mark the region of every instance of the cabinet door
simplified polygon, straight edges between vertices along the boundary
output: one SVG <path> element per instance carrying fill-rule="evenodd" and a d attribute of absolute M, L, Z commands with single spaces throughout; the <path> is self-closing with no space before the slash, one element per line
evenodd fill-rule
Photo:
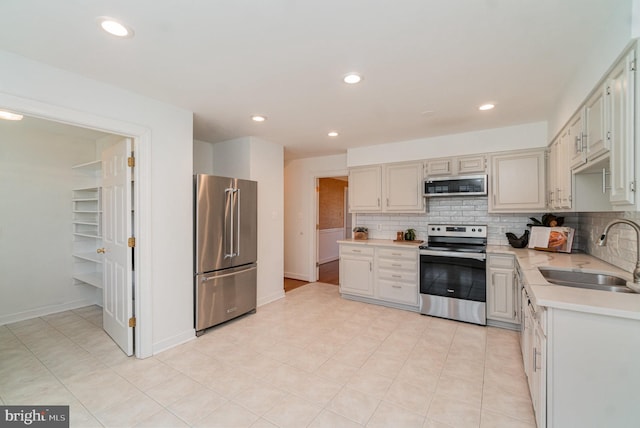
<path fill-rule="evenodd" d="M 424 211 L 424 198 L 422 194 L 422 184 L 423 178 L 422 174 L 423 168 L 421 162 L 414 163 L 394 164 L 385 165 L 384 169 L 385 173 L 384 211 L 410 212 L 411 211 Z"/>
<path fill-rule="evenodd" d="M 612 205 L 635 204 L 634 137 L 634 113 L 635 73 L 632 69 L 635 65 L 635 55 L 633 51 L 618 64 L 609 76 L 607 83 L 607 94 L 609 106 L 608 136 L 611 140 L 611 173 L 611 187 L 610 200 Z"/>
<path fill-rule="evenodd" d="M 570 164 L 570 156 L 576 146 L 574 139 L 574 132 L 582 136 L 581 126 L 582 120 L 578 119 L 569 126 L 558 142 L 556 162 L 556 204 L 558 209 L 570 209 L 572 198 L 572 174 Z M 580 145 L 581 138 L 577 144 Z"/>
<path fill-rule="evenodd" d="M 568 165 L 571 169 L 576 168 L 587 162 L 587 149 L 586 147 L 583 129 L 583 115 L 581 110 L 574 117 L 572 117 L 567 126 L 566 144 L 569 158 Z"/>
<path fill-rule="evenodd" d="M 341 293 L 373 297 L 373 258 L 367 257 L 357 257 L 346 255 L 340 257 L 340 289 Z"/>
<path fill-rule="evenodd" d="M 546 427 L 546 381 L 546 338 L 538 322 L 534 319 L 532 324 L 533 336 L 533 356 L 532 367 L 532 380 L 530 384 L 531 388 L 531 396 L 535 414 L 536 424 L 539 427 Z"/>
<path fill-rule="evenodd" d="M 381 211 L 381 165 L 369 167 L 355 168 L 349 170 L 349 206 L 350 212 L 370 212 Z"/>
<path fill-rule="evenodd" d="M 458 158 L 456 162 L 457 168 L 457 174 L 463 175 L 466 174 L 478 173 L 482 173 L 486 172 L 486 158 L 483 154 L 479 156 L 470 156 Z"/>
<path fill-rule="evenodd" d="M 606 137 L 605 114 L 605 102 L 606 84 L 600 88 L 586 101 L 584 112 L 584 121 L 585 136 L 586 145 L 583 141 L 583 146 L 586 146 L 586 154 L 589 161 L 609 151 L 609 141 Z"/>
<path fill-rule="evenodd" d="M 442 159 L 435 159 L 426 161 L 427 169 L 427 176 L 444 175 L 453 175 L 453 159 L 449 158 Z"/>
<path fill-rule="evenodd" d="M 491 175 L 492 191 L 489 200 L 489 212 L 529 212 L 533 210 L 544 210 L 546 206 L 545 189 L 545 149 L 512 153 L 497 154 L 491 157 Z"/>
<path fill-rule="evenodd" d="M 558 177 L 558 168 L 557 168 L 559 153 L 559 144 L 561 137 L 561 135 L 549 145 L 547 161 L 548 205 L 550 209 L 557 209 L 559 204 L 557 199 Z"/>
<path fill-rule="evenodd" d="M 514 285 L 514 270 L 503 268 L 489 268 L 488 272 L 487 291 L 487 318 L 490 319 L 511 322 L 516 322 L 515 298 Z"/>

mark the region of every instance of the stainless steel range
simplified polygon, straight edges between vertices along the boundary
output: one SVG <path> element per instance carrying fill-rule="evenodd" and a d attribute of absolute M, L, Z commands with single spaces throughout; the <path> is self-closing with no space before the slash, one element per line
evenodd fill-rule
<path fill-rule="evenodd" d="M 444 224 L 442 225 L 429 225 L 427 244 L 420 246 L 420 287 L 421 303 L 420 310 L 422 314 L 468 322 L 486 326 L 486 257 L 487 225 L 456 225 Z"/>

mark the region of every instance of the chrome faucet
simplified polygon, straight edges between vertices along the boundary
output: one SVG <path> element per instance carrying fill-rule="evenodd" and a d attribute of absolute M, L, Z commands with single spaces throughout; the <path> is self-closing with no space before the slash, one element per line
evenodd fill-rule
<path fill-rule="evenodd" d="M 633 273 L 633 280 L 635 284 L 640 284 L 640 226 L 632 221 L 623 219 L 616 219 L 607 224 L 599 240 L 598 245 L 601 246 L 606 246 L 607 236 L 608 231 L 613 225 L 618 224 L 626 224 L 630 226 L 635 230 L 637 239 L 636 249 L 637 259 L 636 265 L 635 269 Z"/>

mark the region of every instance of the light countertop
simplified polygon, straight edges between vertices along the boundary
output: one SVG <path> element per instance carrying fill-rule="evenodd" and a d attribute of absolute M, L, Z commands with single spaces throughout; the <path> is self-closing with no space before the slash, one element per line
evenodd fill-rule
<path fill-rule="evenodd" d="M 388 239 L 370 239 L 364 240 L 346 239 L 336 241 L 340 244 L 357 244 L 366 245 L 387 246 L 410 247 L 415 247 L 416 249 L 425 241 L 396 241 Z"/>
<path fill-rule="evenodd" d="M 620 293 L 560 286 L 549 283 L 538 270 L 539 267 L 550 267 L 569 270 L 579 270 L 585 272 L 612 274 L 626 279 L 628 287 L 638 291 L 638 287 L 631 282 L 632 274 L 588 254 L 576 253 L 555 253 L 533 250 L 512 248 L 508 246 L 488 246 L 487 253 L 497 253 L 512 254 L 516 256 L 529 296 L 534 304 L 540 306 L 640 320 L 640 294 L 632 293 Z"/>
<path fill-rule="evenodd" d="M 489 245 L 487 249 L 487 254 L 509 254 L 515 256 L 523 276 L 526 288 L 532 303 L 538 306 L 561 309 L 640 320 L 640 288 L 632 283 L 632 274 L 590 255 L 581 253 L 556 253 L 534 250 L 513 248 L 509 246 Z M 638 293 L 620 293 L 560 286 L 549 283 L 538 270 L 539 266 L 570 270 L 574 269 L 586 272 L 611 274 L 626 279 L 628 287 L 633 289 Z M 341 244 L 353 244 L 379 246 L 387 246 L 410 247 L 417 249 L 421 242 L 399 242 L 388 239 L 373 239 L 363 240 L 345 239 L 337 242 Z"/>

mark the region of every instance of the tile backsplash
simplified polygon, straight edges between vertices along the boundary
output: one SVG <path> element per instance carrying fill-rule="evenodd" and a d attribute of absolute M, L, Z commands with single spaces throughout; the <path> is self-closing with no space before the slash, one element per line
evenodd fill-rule
<path fill-rule="evenodd" d="M 640 225 L 640 212 L 614 212 L 612 213 L 581 213 L 579 217 L 580 221 L 580 226 L 578 231 L 580 242 L 584 243 L 583 248 L 584 251 L 626 271 L 631 272 L 635 269 L 637 258 L 636 234 L 633 228 L 627 225 L 621 224 L 616 225 L 611 228 L 608 234 L 607 245 L 602 247 L 598 246 L 597 243 L 606 225 L 612 220 L 617 218 L 621 218 L 633 221 Z"/>
<path fill-rule="evenodd" d="M 369 227 L 369 239 L 395 239 L 397 231 L 412 228 L 416 230 L 416 239 L 426 239 L 428 225 L 448 223 L 461 224 L 486 224 L 488 228 L 488 245 L 509 245 L 504 233 L 511 232 L 519 236 L 526 230 L 531 216 L 540 219 L 543 213 L 496 214 L 488 212 L 488 201 L 486 197 L 447 197 L 445 198 L 434 198 L 429 201 L 428 212 L 421 214 L 392 214 L 388 213 L 372 214 L 357 214 L 353 225 Z M 596 246 L 598 239 L 607 223 L 616 218 L 624 218 L 640 224 L 640 212 L 603 212 L 601 213 L 560 213 L 556 215 L 565 217 L 564 225 L 576 229 L 573 247 L 575 251 L 582 251 L 595 256 L 628 272 L 632 272 L 636 263 L 636 235 L 631 227 L 624 225 L 614 226 L 611 230 L 605 247 Z"/>

